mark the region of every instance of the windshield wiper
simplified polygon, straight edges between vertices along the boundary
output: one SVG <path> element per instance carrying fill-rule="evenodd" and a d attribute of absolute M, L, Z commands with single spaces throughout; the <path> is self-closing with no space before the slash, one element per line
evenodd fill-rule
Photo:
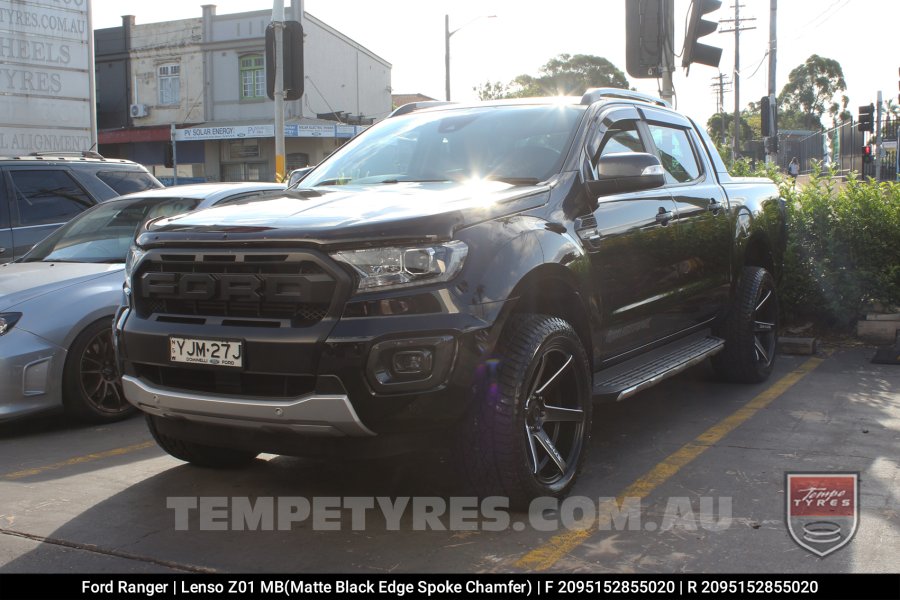
<path fill-rule="evenodd" d="M 324 186 L 345 185 L 351 182 L 353 180 L 350 178 L 335 178 L 331 179 L 327 179 L 317 183 L 312 187 L 320 186 Z"/>
<path fill-rule="evenodd" d="M 488 176 L 487 179 L 515 185 L 535 185 L 540 183 L 540 179 L 532 177 L 515 177 L 493 176 Z"/>
<path fill-rule="evenodd" d="M 439 179 L 400 179 L 394 178 L 392 179 L 387 179 L 380 181 L 374 183 L 383 184 L 391 184 L 411 182 L 418 183 L 446 182 L 451 181 L 445 178 Z"/>

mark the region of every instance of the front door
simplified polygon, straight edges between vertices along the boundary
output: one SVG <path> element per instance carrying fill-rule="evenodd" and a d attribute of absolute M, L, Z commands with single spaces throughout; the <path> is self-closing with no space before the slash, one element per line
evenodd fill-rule
<path fill-rule="evenodd" d="M 591 259 L 595 298 L 602 316 L 601 361 L 608 361 L 653 343 L 678 330 L 678 313 L 670 293 L 677 287 L 677 264 L 672 259 L 675 242 L 675 205 L 666 188 L 600 197 L 591 219 L 583 219 L 579 226 L 579 236 Z M 601 115 L 601 123 L 593 139 L 587 143 L 590 165 L 585 177 L 592 178 L 598 157 L 615 152 L 653 152 L 634 108 L 618 108 Z"/>

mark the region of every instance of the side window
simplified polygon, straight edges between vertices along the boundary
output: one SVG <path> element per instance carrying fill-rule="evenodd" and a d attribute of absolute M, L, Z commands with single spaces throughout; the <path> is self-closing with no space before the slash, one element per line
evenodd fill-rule
<path fill-rule="evenodd" d="M 115 171 L 107 171 L 99 172 L 95 175 L 118 194 L 123 195 L 129 193 L 138 192 L 157 188 L 158 186 L 152 177 L 147 173 L 121 170 Z"/>
<path fill-rule="evenodd" d="M 631 152 L 646 152 L 645 146 L 641 140 L 637 130 L 635 121 L 620 121 L 608 129 L 601 142 L 599 151 L 597 158 L 604 155 L 612 153 Z"/>
<path fill-rule="evenodd" d="M 15 192 L 15 201 L 18 212 L 18 225 L 29 226 L 45 224 L 63 223 L 93 205 L 91 199 L 77 184 L 68 173 L 60 170 L 10 170 Z"/>
<path fill-rule="evenodd" d="M 665 170 L 667 183 L 686 183 L 699 179 L 701 170 L 687 134 L 683 129 L 654 124 L 649 124 L 649 130 L 659 153 L 659 158 Z"/>
<path fill-rule="evenodd" d="M 640 137 L 635 120 L 620 120 L 609 127 L 604 133 L 595 153 L 591 158 L 589 169 L 593 178 L 597 177 L 596 164 L 600 157 L 611 153 L 632 152 L 647 152 L 646 148 Z"/>

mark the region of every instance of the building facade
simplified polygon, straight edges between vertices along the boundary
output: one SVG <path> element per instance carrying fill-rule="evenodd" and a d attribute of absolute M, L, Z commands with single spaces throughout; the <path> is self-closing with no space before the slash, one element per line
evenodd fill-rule
<path fill-rule="evenodd" d="M 204 5 L 198 18 L 138 25 L 133 16 L 124 16 L 122 26 L 95 31 L 95 43 L 99 141 L 101 154 L 140 161 L 165 181 L 177 172 L 179 182 L 207 180 L 218 181 L 254 181 L 275 179 L 274 104 L 266 95 L 265 30 L 271 20 L 271 10 L 217 15 L 215 5 Z M 301 1 L 296 0 L 285 8 L 285 19 L 299 21 L 304 29 L 304 93 L 298 100 L 285 102 L 286 170 L 316 164 L 365 126 L 388 115 L 391 110 L 391 64 L 303 10 Z"/>

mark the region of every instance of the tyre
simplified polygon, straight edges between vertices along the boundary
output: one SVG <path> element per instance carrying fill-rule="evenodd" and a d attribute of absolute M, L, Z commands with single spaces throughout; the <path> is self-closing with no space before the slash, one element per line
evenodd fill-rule
<path fill-rule="evenodd" d="M 68 351 L 63 374 L 63 403 L 68 413 L 79 420 L 91 422 L 109 422 L 126 418 L 137 411 L 125 398 L 117 369 L 112 339 L 112 318 L 97 321 L 85 328 L 75 339 Z"/>
<path fill-rule="evenodd" d="M 246 465 L 253 461 L 259 453 L 204 445 L 179 439 L 161 433 L 156 426 L 157 417 L 146 415 L 147 424 L 152 436 L 159 446 L 173 457 L 196 466 L 211 468 L 233 468 Z"/>
<path fill-rule="evenodd" d="M 745 267 L 735 298 L 720 332 L 726 343 L 724 349 L 712 358 L 713 366 L 718 374 L 730 381 L 756 383 L 766 380 L 772 371 L 776 355 L 778 316 L 778 301 L 773 276 L 762 267 Z"/>
<path fill-rule="evenodd" d="M 532 499 L 541 496 L 561 497 L 569 492 L 581 468 L 589 443 L 591 427 L 591 378 L 586 354 L 578 337 L 567 322 L 558 318 L 541 315 L 516 315 L 510 318 L 498 345 L 497 359 L 482 364 L 473 387 L 476 396 L 456 438 L 459 444 L 457 454 L 463 476 L 480 496 L 506 496 L 513 508 L 525 508 Z"/>

